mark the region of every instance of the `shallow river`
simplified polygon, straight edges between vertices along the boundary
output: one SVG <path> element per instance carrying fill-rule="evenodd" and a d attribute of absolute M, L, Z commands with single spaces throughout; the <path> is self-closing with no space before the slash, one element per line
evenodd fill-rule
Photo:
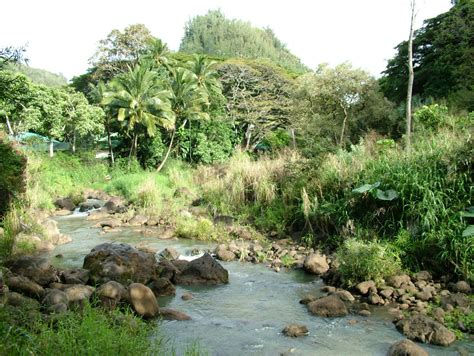
<path fill-rule="evenodd" d="M 160 305 L 180 310 L 191 316 L 192 321 L 161 321 L 160 335 L 168 339 L 170 344 L 174 345 L 178 355 L 189 345 L 197 342 L 200 349 L 212 355 L 279 355 L 285 352 L 290 355 L 385 355 L 391 343 L 404 338 L 380 309 L 373 311 L 373 315 L 368 318 L 352 315 L 342 318 L 329 319 L 312 316 L 299 301 L 306 294 L 321 294 L 319 290 L 323 283 L 319 278 L 294 270 L 277 273 L 261 265 L 237 262 L 221 263 L 229 272 L 229 285 L 213 287 L 177 287 L 176 297 L 159 298 Z M 71 243 L 57 247 L 50 255 L 54 265 L 66 267 L 82 267 L 84 256 L 95 246 L 103 242 L 122 242 L 134 245 L 141 243 L 159 250 L 172 246 L 185 256 L 193 248 L 203 249 L 213 247 L 207 244 L 188 240 L 161 240 L 154 237 L 147 237 L 131 228 L 124 229 L 120 232 L 100 234 L 101 230 L 92 226 L 94 222 L 86 221 L 84 216 L 74 216 L 57 218 L 61 232 L 69 235 L 74 239 Z M 432 355 L 457 355 L 459 347 L 474 353 L 474 344 L 466 342 L 458 343 L 449 348 L 422 345 Z M 300 323 L 306 325 L 311 333 L 307 337 L 289 338 L 282 335 L 281 330 L 289 323 Z M 180 297 L 184 292 L 191 292 L 195 298 L 184 302 Z M 56 254 L 62 254 L 64 258 L 55 258 Z"/>

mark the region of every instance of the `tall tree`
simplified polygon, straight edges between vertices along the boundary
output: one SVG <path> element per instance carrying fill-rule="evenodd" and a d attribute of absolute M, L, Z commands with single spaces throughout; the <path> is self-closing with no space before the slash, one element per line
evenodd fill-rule
<path fill-rule="evenodd" d="M 406 112 L 406 149 L 410 151 L 411 141 L 412 119 L 412 97 L 414 77 L 413 60 L 413 45 L 414 25 L 416 4 L 416 0 L 411 0 L 410 3 L 411 18 L 410 21 L 410 30 L 408 44 L 408 84 L 407 89 Z"/>
<path fill-rule="evenodd" d="M 174 129 L 175 113 L 172 109 L 170 99 L 172 95 L 169 90 L 164 90 L 163 84 L 159 79 L 156 73 L 147 66 L 138 64 L 127 72 L 114 78 L 110 84 L 110 91 L 105 94 L 104 103 L 115 113 L 118 120 L 126 122 L 127 127 L 127 131 L 131 138 L 131 144 L 129 156 L 129 166 L 131 161 L 132 157 L 136 157 L 139 134 L 143 131 L 150 136 L 154 135 L 158 127 L 162 127 L 168 129 Z"/>

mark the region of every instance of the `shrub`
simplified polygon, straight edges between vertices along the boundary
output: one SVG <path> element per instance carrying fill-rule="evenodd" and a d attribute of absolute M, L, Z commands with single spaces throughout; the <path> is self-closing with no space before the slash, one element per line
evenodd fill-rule
<path fill-rule="evenodd" d="M 340 265 L 339 269 L 344 284 L 348 286 L 353 286 L 360 282 L 368 280 L 374 280 L 378 285 L 385 278 L 400 272 L 401 268 L 401 260 L 398 252 L 389 245 L 376 241 L 365 242 L 355 239 L 351 239 L 344 242 L 337 251 L 337 260 Z"/>
<path fill-rule="evenodd" d="M 448 109 L 445 105 L 433 104 L 432 105 L 424 106 L 417 110 L 414 114 L 414 118 L 415 128 L 417 123 L 421 124 L 424 129 L 435 130 L 443 126 L 447 123 L 448 119 Z"/>
<path fill-rule="evenodd" d="M 176 225 L 175 233 L 178 237 L 183 238 L 193 239 L 207 241 L 218 241 L 222 240 L 222 236 L 224 235 L 224 231 L 217 226 L 214 225 L 213 222 L 205 218 L 201 218 L 197 219 L 190 217 L 183 217 L 178 219 Z"/>

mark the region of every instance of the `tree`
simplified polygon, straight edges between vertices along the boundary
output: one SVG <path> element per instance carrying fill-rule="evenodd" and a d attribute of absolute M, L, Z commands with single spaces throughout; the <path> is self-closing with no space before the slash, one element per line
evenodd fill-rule
<path fill-rule="evenodd" d="M 119 121 L 125 121 L 128 133 L 131 137 L 132 141 L 129 156 L 129 166 L 132 158 L 136 157 L 139 134 L 143 131 L 150 136 L 154 136 L 158 126 L 168 129 L 174 129 L 175 114 L 172 108 L 170 100 L 173 96 L 169 91 L 164 89 L 163 84 L 159 79 L 156 73 L 147 66 L 143 65 L 137 64 L 127 72 L 114 78 L 110 84 L 110 91 L 106 92 L 104 102 Z"/>
<path fill-rule="evenodd" d="M 413 60 L 413 44 L 414 26 L 416 2 L 417 1 L 411 0 L 410 5 L 411 12 L 410 29 L 408 45 L 408 74 L 409 72 L 408 81 L 407 95 L 406 110 L 406 146 L 407 150 L 410 150 L 411 142 L 412 103 L 412 97 L 414 77 Z"/>
<path fill-rule="evenodd" d="M 369 129 L 390 126 L 392 106 L 384 99 L 379 90 L 376 80 L 363 70 L 353 68 L 348 62 L 332 68 L 326 65 L 321 65 L 315 72 L 306 74 L 297 79 L 297 90 L 295 91 L 293 107 L 296 120 L 295 124 L 299 129 L 300 134 L 305 135 L 307 130 L 312 135 L 325 139 L 330 138 L 335 145 L 343 146 L 348 140 L 352 142 Z"/>
<path fill-rule="evenodd" d="M 301 63 L 300 59 L 293 55 L 279 39 L 275 35 L 272 30 L 255 28 L 250 23 L 238 20 L 230 20 L 226 18 L 220 10 L 209 11 L 205 16 L 196 16 L 187 23 L 185 27 L 185 34 L 181 42 L 180 51 L 188 53 L 195 53 L 204 54 L 221 57 L 237 57 L 254 59 L 261 58 L 267 58 L 287 69 L 297 73 L 303 73 L 308 69 Z"/>
<path fill-rule="evenodd" d="M 95 78 L 107 81 L 114 77 L 116 74 L 127 72 L 129 66 L 132 67 L 138 63 L 140 59 L 146 52 L 149 46 L 148 43 L 153 38 L 150 31 L 142 24 L 134 24 L 125 28 L 123 32 L 116 29 L 112 30 L 107 37 L 99 42 L 99 45 L 94 55 L 89 60 L 89 64 L 98 69 L 94 72 Z"/>
<path fill-rule="evenodd" d="M 32 98 L 31 83 L 24 75 L 18 74 L 6 70 L 0 72 L 0 116 L 4 116 L 9 135 L 13 137 L 21 131 L 25 129 L 25 124 L 21 117 L 22 112 L 26 109 Z"/>
<path fill-rule="evenodd" d="M 472 41 L 474 37 L 474 2 L 470 0 L 460 0 L 449 11 L 431 19 L 426 20 L 421 28 L 414 32 L 413 43 L 413 59 L 414 73 L 413 96 L 425 101 L 431 98 L 436 100 L 445 99 L 455 108 L 470 111 L 474 110 L 474 72 L 472 68 L 474 61 L 474 47 Z M 396 47 L 397 52 L 394 58 L 390 59 L 380 81 L 381 87 L 387 98 L 399 104 L 406 101 L 408 74 L 408 41 L 404 41 Z"/>

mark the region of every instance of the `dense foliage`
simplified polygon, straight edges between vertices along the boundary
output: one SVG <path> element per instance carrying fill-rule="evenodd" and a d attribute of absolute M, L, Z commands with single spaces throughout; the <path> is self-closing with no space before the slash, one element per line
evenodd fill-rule
<path fill-rule="evenodd" d="M 307 70 L 307 69 L 296 56 L 294 56 L 276 36 L 272 30 L 268 28 L 264 29 L 255 28 L 250 23 L 238 20 L 230 20 L 226 18 L 220 10 L 209 11 L 205 16 L 197 16 L 189 21 L 186 25 L 185 29 L 185 33 L 180 46 L 180 51 L 191 53 L 199 53 L 222 57 L 238 57 L 255 59 L 260 58 L 265 58 L 270 60 L 295 73 L 301 73 Z"/>
<path fill-rule="evenodd" d="M 10 66 L 11 71 L 17 71 L 23 74 L 29 78 L 32 82 L 45 85 L 51 87 L 63 87 L 67 85 L 67 79 L 62 74 L 58 74 L 47 71 L 42 69 L 34 68 L 22 64 L 18 64 L 14 66 Z"/>
<path fill-rule="evenodd" d="M 449 11 L 431 19 L 425 21 L 423 27 L 416 31 L 413 44 L 414 58 L 414 73 L 415 71 L 413 94 L 425 100 L 432 98 L 436 100 L 445 99 L 457 108 L 472 111 L 474 107 L 474 73 L 472 69 L 474 61 L 474 2 L 470 0 L 463 0 L 457 2 Z M 407 61 L 407 42 L 402 42 L 396 47 L 397 53 L 395 57 L 389 61 L 383 76 L 380 81 L 382 89 L 388 98 L 398 103 L 404 101 L 406 96 L 406 84 L 408 76 Z"/>

